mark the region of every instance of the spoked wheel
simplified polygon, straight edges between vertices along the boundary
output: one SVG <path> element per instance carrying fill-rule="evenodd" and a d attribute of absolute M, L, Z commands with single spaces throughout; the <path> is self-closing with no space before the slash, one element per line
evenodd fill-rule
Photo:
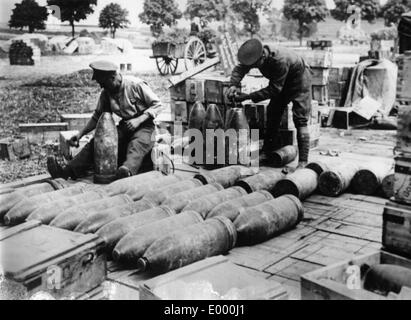
<path fill-rule="evenodd" d="M 178 65 L 178 59 L 167 57 L 157 57 L 156 60 L 157 69 L 158 69 L 161 75 L 166 75 L 170 73 L 173 74 L 175 73 Z"/>
<path fill-rule="evenodd" d="M 200 39 L 196 37 L 192 37 L 188 42 L 185 47 L 184 58 L 185 66 L 186 70 L 187 70 L 196 66 L 202 63 L 206 60 L 206 49 L 204 44 Z"/>

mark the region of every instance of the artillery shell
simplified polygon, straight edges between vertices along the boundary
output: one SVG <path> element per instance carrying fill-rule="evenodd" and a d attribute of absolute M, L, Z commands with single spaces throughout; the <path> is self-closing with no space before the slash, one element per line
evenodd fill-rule
<path fill-rule="evenodd" d="M 163 178 L 164 176 L 161 172 L 157 171 L 152 171 L 140 174 L 129 177 L 117 180 L 103 187 L 110 196 L 127 193 L 144 183 L 150 182 L 154 180 Z"/>
<path fill-rule="evenodd" d="M 266 190 L 270 191 L 273 189 L 277 182 L 284 178 L 284 174 L 281 172 L 273 170 L 267 170 L 257 174 L 240 180 L 234 184 L 243 188 L 249 193 L 261 190 Z"/>
<path fill-rule="evenodd" d="M 199 180 L 195 179 L 188 179 L 172 184 L 166 186 L 157 190 L 150 191 L 144 195 L 143 199 L 147 199 L 154 203 L 154 204 L 159 205 L 169 197 L 180 192 L 189 190 L 203 185 Z"/>
<path fill-rule="evenodd" d="M 366 167 L 362 168 L 356 172 L 351 182 L 352 189 L 355 193 L 367 195 L 374 195 L 381 186 L 383 180 L 390 171 L 391 170 L 391 166 L 379 163 L 367 163 Z"/>
<path fill-rule="evenodd" d="M 39 220 L 44 224 L 48 224 L 58 215 L 64 211 L 74 206 L 79 205 L 90 202 L 107 197 L 107 193 L 103 189 L 91 191 L 81 194 L 70 197 L 66 197 L 62 199 L 56 200 L 41 206 L 30 214 L 27 218 L 27 220 Z"/>
<path fill-rule="evenodd" d="M 200 197 L 200 198 L 192 201 L 185 206 L 182 211 L 196 211 L 205 219 L 209 213 L 218 205 L 223 202 L 233 199 L 235 199 L 247 194 L 247 193 L 243 188 L 239 187 L 230 187 L 230 188 Z"/>
<path fill-rule="evenodd" d="M 122 263 L 135 266 L 139 258 L 142 257 L 147 248 L 155 241 L 159 238 L 159 235 L 166 235 L 176 230 L 204 221 L 199 213 L 190 210 L 161 220 L 146 224 L 125 235 L 117 244 L 114 249 L 112 255 L 113 255 L 113 259 Z"/>
<path fill-rule="evenodd" d="M 231 200 L 222 203 L 214 208 L 206 217 L 207 219 L 218 216 L 224 216 L 228 218 L 233 222 L 239 214 L 240 209 L 249 207 L 254 206 L 273 199 L 273 196 L 269 192 L 264 190 L 260 190 L 244 196 Z"/>
<path fill-rule="evenodd" d="M 216 217 L 175 231 L 158 239 L 149 246 L 142 257 L 138 260 L 137 265 L 138 270 L 142 271 L 146 270 L 155 273 L 162 273 L 179 268 L 197 261 L 213 256 L 226 253 L 235 246 L 237 236 L 235 228 L 231 221 L 225 217 Z"/>
<path fill-rule="evenodd" d="M 270 239 L 278 234 L 288 230 L 296 226 L 303 219 L 303 207 L 299 199 L 292 195 L 285 195 L 278 198 L 268 201 L 256 206 L 243 209 L 234 222 L 238 235 L 238 245 L 252 245 L 263 242 Z"/>
<path fill-rule="evenodd" d="M 193 200 L 197 199 L 202 196 L 206 194 L 212 194 L 216 193 L 221 190 L 223 190 L 222 186 L 216 183 L 212 183 L 195 188 L 187 191 L 183 191 L 169 197 L 161 204 L 167 206 L 172 209 L 177 213 L 181 212 L 185 206 L 189 204 Z"/>
<path fill-rule="evenodd" d="M 273 166 L 276 167 L 281 167 L 286 165 L 294 160 L 297 156 L 298 152 L 296 147 L 292 145 L 288 145 L 271 153 L 269 157 L 270 161 L 271 161 Z"/>
<path fill-rule="evenodd" d="M 211 183 L 215 182 L 221 184 L 225 188 L 227 188 L 234 185 L 237 181 L 246 177 L 251 176 L 255 173 L 254 169 L 243 166 L 237 165 L 233 165 L 235 166 L 230 166 L 210 171 L 206 171 L 201 173 L 194 176 L 195 179 L 198 179 L 203 182 L 203 184 Z"/>
<path fill-rule="evenodd" d="M 95 232 L 105 225 L 118 218 L 127 216 L 150 209 L 156 207 L 150 200 L 142 199 L 136 202 L 128 203 L 109 208 L 105 210 L 94 213 L 87 216 L 74 230 L 75 232 L 86 233 L 93 233 Z"/>
<path fill-rule="evenodd" d="M 84 183 L 77 183 L 75 186 L 59 190 L 48 192 L 31 197 L 24 200 L 12 207 L 4 217 L 4 222 L 8 225 L 17 224 L 22 222 L 35 210 L 41 206 L 47 203 L 57 200 L 83 193 L 91 189 Z"/>
<path fill-rule="evenodd" d="M 329 170 L 322 173 L 319 177 L 319 181 L 318 186 L 319 190 L 323 195 L 330 196 L 337 196 L 344 192 L 350 185 L 352 179 L 359 169 L 358 165 L 351 163 L 341 163 L 333 166 L 330 166 Z"/>
<path fill-rule="evenodd" d="M 171 209 L 164 206 L 154 208 L 137 213 L 130 216 L 119 218 L 105 225 L 95 233 L 100 236 L 105 242 L 105 248 L 107 252 L 111 252 L 114 248 L 118 241 L 128 233 L 134 230 L 143 225 L 156 221 L 167 218 L 174 215 L 176 213 Z"/>
<path fill-rule="evenodd" d="M 304 169 L 298 169 L 293 173 L 288 175 L 283 179 L 277 182 L 275 186 L 272 191 L 274 197 L 278 197 L 287 194 L 291 194 L 297 197 L 302 200 L 306 198 L 312 194 L 316 189 L 318 185 L 318 174 L 314 171 L 310 169 L 302 168 Z"/>
<path fill-rule="evenodd" d="M 132 199 L 126 195 L 117 195 L 113 197 L 109 197 L 77 206 L 68 209 L 61 213 L 52 220 L 49 225 L 60 228 L 69 230 L 73 230 L 79 224 L 83 221 L 90 215 L 94 213 L 99 212 L 108 208 L 113 207 L 127 203 L 131 203 Z"/>

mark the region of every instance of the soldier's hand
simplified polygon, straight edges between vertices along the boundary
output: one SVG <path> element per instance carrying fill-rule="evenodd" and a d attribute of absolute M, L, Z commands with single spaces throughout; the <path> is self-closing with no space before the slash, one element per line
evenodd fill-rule
<path fill-rule="evenodd" d="M 69 140 L 68 142 L 70 146 L 73 146 L 77 148 L 79 147 L 79 142 L 80 138 L 79 134 L 75 134 L 77 135 L 72 136 Z"/>
<path fill-rule="evenodd" d="M 140 117 L 138 117 L 126 121 L 125 124 L 128 131 L 133 132 L 139 127 L 142 122 Z"/>
<path fill-rule="evenodd" d="M 239 89 L 235 86 L 232 86 L 228 88 L 226 92 L 226 96 L 228 99 L 232 99 L 236 94 L 238 90 Z"/>

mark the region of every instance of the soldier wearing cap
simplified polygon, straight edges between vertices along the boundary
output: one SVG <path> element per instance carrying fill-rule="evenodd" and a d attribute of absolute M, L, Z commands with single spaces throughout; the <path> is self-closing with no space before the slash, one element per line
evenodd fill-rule
<path fill-rule="evenodd" d="M 121 178 L 137 174 L 143 164 L 150 161 L 150 154 L 154 144 L 152 137 L 154 130 L 153 120 L 163 109 L 160 99 L 144 81 L 136 77 L 123 75 L 117 72 L 117 65 L 108 61 L 97 61 L 90 64 L 93 71 L 93 79 L 101 86 L 102 90 L 95 110 L 92 117 L 83 129 L 69 140 L 70 145 L 78 147 L 81 137 L 94 130 L 100 117 L 103 112 L 111 112 L 122 118 L 118 126 L 119 152 L 117 178 Z M 92 140 L 64 167 L 60 165 L 54 157 L 49 157 L 47 161 L 48 170 L 53 178 L 59 177 L 75 179 L 84 176 L 93 165 L 93 149 L 94 141 Z"/>
<path fill-rule="evenodd" d="M 233 98 L 239 102 L 250 99 L 254 102 L 258 102 L 269 99 L 271 100 L 267 107 L 267 131 L 264 140 L 264 144 L 263 151 L 269 152 L 281 147 L 281 140 L 279 134 L 279 129 L 282 116 L 288 104 L 293 102 L 293 119 L 297 132 L 297 138 L 299 153 L 299 167 L 304 167 L 308 161 L 309 147 L 309 141 L 308 122 L 311 111 L 311 72 L 309 67 L 305 64 L 304 60 L 291 50 L 284 48 L 276 48 L 272 51 L 268 46 L 264 46 L 258 39 L 252 39 L 245 42 L 240 48 L 238 52 L 238 59 L 240 63 L 233 69 L 230 81 L 232 86 L 227 90 L 227 96 L 229 99 Z M 248 73 L 251 68 L 258 68 L 264 77 L 269 78 L 269 85 L 261 90 L 247 94 L 238 94 L 237 90 L 243 77 Z"/>

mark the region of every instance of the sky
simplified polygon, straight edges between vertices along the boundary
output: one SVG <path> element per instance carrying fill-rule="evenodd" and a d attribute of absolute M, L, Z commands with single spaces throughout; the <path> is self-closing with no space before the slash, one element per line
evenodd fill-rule
<path fill-rule="evenodd" d="M 143 5 L 144 0 L 97 0 L 98 5 L 95 9 L 94 13 L 88 16 L 87 20 L 83 20 L 78 24 L 89 25 L 98 25 L 98 20 L 99 14 L 103 7 L 112 2 L 118 3 L 129 11 L 129 19 L 131 22 L 131 26 L 139 27 L 141 23 L 138 18 L 138 14 L 142 11 Z M 0 23 L 7 23 L 10 17 L 12 9 L 14 8 L 15 4 L 21 2 L 21 0 L 0 0 Z M 281 9 L 285 0 L 273 0 L 272 3 L 273 7 Z M 187 0 L 175 0 L 181 10 L 184 10 Z M 327 6 L 332 7 L 334 3 L 333 0 L 326 0 Z M 47 1 L 45 0 L 36 0 L 41 5 L 46 5 Z M 380 0 L 383 5 L 387 0 Z"/>

